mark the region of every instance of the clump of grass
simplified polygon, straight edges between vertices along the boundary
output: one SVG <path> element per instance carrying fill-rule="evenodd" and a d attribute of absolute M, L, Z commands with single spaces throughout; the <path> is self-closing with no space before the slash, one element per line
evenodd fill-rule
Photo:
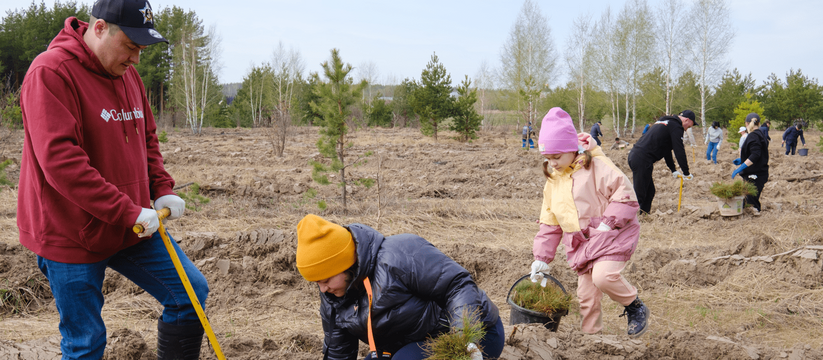
<path fill-rule="evenodd" d="M 546 287 L 542 287 L 539 283 L 533 283 L 530 281 L 521 281 L 515 286 L 510 299 L 517 305 L 523 308 L 547 314 L 551 314 L 559 312 L 568 311 L 572 301 L 571 295 L 566 294 L 557 286 L 549 282 Z"/>
<path fill-rule="evenodd" d="M 485 336 L 486 332 L 477 312 L 469 314 L 464 310 L 462 326 L 451 327 L 450 331 L 435 338 L 430 338 L 424 343 L 423 348 L 426 355 L 426 360 L 471 360 L 471 354 L 468 350 L 468 346 L 471 342 L 478 346 L 478 351 L 483 351 L 480 347 L 480 342 Z"/>
<path fill-rule="evenodd" d="M 12 159 L 8 159 L 1 163 L 0 164 L 0 185 L 14 185 L 12 182 L 7 179 L 6 175 L 5 168 L 12 164 Z"/>
<path fill-rule="evenodd" d="M 730 184 L 728 183 L 716 182 L 711 186 L 710 191 L 711 193 L 719 198 L 726 199 L 730 199 L 737 196 L 757 195 L 758 191 L 755 185 L 751 183 L 740 180 L 738 180 Z"/>

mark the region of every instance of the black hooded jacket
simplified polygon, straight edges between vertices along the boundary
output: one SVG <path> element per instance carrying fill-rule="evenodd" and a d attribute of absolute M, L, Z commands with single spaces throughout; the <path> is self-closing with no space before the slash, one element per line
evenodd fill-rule
<path fill-rule="evenodd" d="M 676 170 L 672 155 L 672 151 L 684 175 L 690 175 L 685 149 L 682 138 L 685 131 L 679 116 L 663 116 L 654 124 L 641 137 L 633 147 L 628 157 L 629 161 L 637 165 L 646 164 L 652 164 L 663 158 L 669 168 L 673 172 Z"/>
<path fill-rule="evenodd" d="M 750 175 L 768 175 L 769 165 L 768 141 L 760 128 L 757 128 L 748 134 L 741 149 L 741 160 L 744 161 L 748 159 L 752 162 L 752 165 L 742 170 L 740 173 L 743 177 Z"/>
<path fill-rule="evenodd" d="M 373 289 L 372 320 L 373 331 L 378 350 L 394 353 L 406 344 L 422 341 L 429 337 L 448 331 L 448 326 L 461 326 L 465 309 L 469 315 L 475 310 L 488 329 L 494 327 L 499 319 L 499 309 L 474 282 L 468 271 L 423 238 L 408 233 L 386 237 L 377 231 L 363 224 L 351 224 L 346 227 L 353 236 L 357 251 L 356 276 L 342 298 L 321 292 L 321 316 L 325 338 L 323 343 L 329 359 L 357 359 L 358 340 L 367 343 L 368 298 L 363 283 L 364 278 L 369 277 Z"/>

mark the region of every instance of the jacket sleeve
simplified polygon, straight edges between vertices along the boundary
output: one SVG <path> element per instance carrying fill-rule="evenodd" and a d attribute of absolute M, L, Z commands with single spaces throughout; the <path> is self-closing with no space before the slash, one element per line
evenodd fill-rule
<path fill-rule="evenodd" d="M 41 67 L 31 70 L 26 76 L 24 89 L 21 95 L 26 130 L 39 165 L 48 184 L 65 198 L 93 216 L 109 224 L 130 227 L 140 214 L 141 208 L 115 186 L 102 177 L 98 170 L 90 166 L 90 158 L 83 148 L 83 129 L 81 116 L 74 97 L 73 87 L 63 78 L 52 70 Z"/>
<path fill-rule="evenodd" d="M 135 71 L 135 75 L 140 86 L 142 94 L 145 125 L 146 123 L 145 137 L 147 152 L 148 173 L 149 177 L 151 196 L 153 200 L 165 195 L 174 194 L 173 189 L 175 183 L 173 179 L 164 168 L 162 155 L 160 151 L 158 137 L 156 133 L 157 127 L 150 105 L 146 96 L 144 87 L 142 81 Z"/>
<path fill-rule="evenodd" d="M 335 312 L 328 302 L 323 299 L 321 301 L 321 311 L 322 324 L 324 335 L 323 351 L 328 353 L 328 359 L 333 360 L 356 360 L 357 356 L 359 341 L 357 338 L 340 328 L 335 326 Z M 321 298 L 324 296 L 321 293 Z"/>
<path fill-rule="evenodd" d="M 803 145 L 805 146 L 806 144 L 804 136 L 803 130 L 799 130 L 798 133 Z"/>
<path fill-rule="evenodd" d="M 535 260 L 539 260 L 548 263 L 552 262 L 555 257 L 557 249 L 561 240 L 563 232 L 559 225 L 549 225 L 541 223 L 538 233 L 534 236 L 533 253 Z"/>
<path fill-rule="evenodd" d="M 474 281 L 468 271 L 424 239 L 418 238 L 424 243 L 412 254 L 408 254 L 407 260 L 411 269 L 396 269 L 406 274 L 405 285 L 411 292 L 425 299 L 431 299 L 446 311 L 451 322 L 450 326 L 459 328 L 463 325 L 464 315 L 472 314 L 483 309 L 482 301 L 484 297 Z M 482 318 L 482 314 L 476 315 Z"/>
<path fill-rule="evenodd" d="M 594 165 L 598 171 L 598 177 L 597 189 L 602 195 L 608 199 L 608 204 L 603 214 L 603 218 L 602 222 L 614 229 L 623 228 L 630 222 L 636 218 L 639 207 L 632 183 L 625 174 L 604 162 L 597 161 Z"/>
<path fill-rule="evenodd" d="M 670 130 L 672 146 L 672 150 L 683 173 L 683 175 L 690 175 L 684 144 L 682 139 L 684 132 L 681 128 L 676 127 Z M 671 157 L 670 153 L 667 159 L 667 165 L 669 164 L 669 160 Z M 674 165 L 672 162 L 670 169 L 674 169 Z"/>
<path fill-rule="evenodd" d="M 788 136 L 790 132 L 793 128 L 794 127 L 790 127 L 784 131 L 782 138 L 783 141 L 786 141 Z"/>

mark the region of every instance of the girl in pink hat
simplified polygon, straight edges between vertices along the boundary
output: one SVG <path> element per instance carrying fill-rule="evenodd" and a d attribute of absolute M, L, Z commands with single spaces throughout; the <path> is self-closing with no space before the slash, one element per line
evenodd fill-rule
<path fill-rule="evenodd" d="M 578 287 L 577 292 L 582 318 L 582 331 L 591 334 L 602 330 L 601 299 L 603 293 L 626 308 L 623 314 L 628 316 L 628 336 L 641 336 L 648 328 L 650 311 L 637 296 L 637 290 L 620 274 L 636 248 L 640 230 L 637 214 L 639 207 L 631 182 L 602 151 L 590 135 L 576 132 L 571 117 L 559 107 L 554 107 L 543 119 L 538 141 L 538 149 L 545 158 L 542 168 L 547 179 L 539 222 L 540 228 L 534 239 L 533 253 L 535 260 L 531 267 L 531 281 L 538 282 L 550 271 L 549 264 L 554 258 L 561 239 L 565 246 L 568 264 L 578 273 Z"/>

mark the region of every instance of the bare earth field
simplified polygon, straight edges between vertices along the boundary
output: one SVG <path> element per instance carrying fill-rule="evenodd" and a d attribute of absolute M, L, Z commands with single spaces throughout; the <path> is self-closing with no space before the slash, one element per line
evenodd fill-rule
<path fill-rule="evenodd" d="M 469 145 L 455 141 L 452 133 L 441 133 L 438 143 L 412 129 L 367 129 L 353 134 L 353 153 L 375 152 L 366 165 L 350 169 L 357 176 L 379 179 L 379 189 L 350 188 L 347 214 L 343 211 L 339 187 L 314 184 L 308 160 L 322 160 L 316 148 L 317 128 L 292 128 L 283 157 L 275 157 L 268 136 L 256 129 L 206 129 L 202 136 L 170 131 L 169 142 L 161 145 L 167 168 L 179 185 L 195 182 L 210 201 L 178 220 L 167 222 L 168 229 L 209 280 L 211 290 L 206 312 L 228 359 L 321 359 L 322 338 L 317 287 L 303 280 L 295 268 L 295 225 L 305 215 L 313 212 L 341 225 L 359 221 L 389 235 L 407 232 L 422 235 L 466 268 L 500 308 L 505 325 L 509 322 L 508 287 L 529 270 L 533 237 L 536 232 L 544 180 L 539 170 L 540 154 L 520 149 L 520 139 L 511 130 L 487 131 Z M 712 182 L 729 179 L 737 152 L 724 143 L 716 166 L 704 160 L 705 146 L 696 148 L 697 161 L 687 147 L 694 180 L 684 184 L 682 209 L 677 212 L 679 180 L 672 179 L 663 161 L 657 163 L 655 177 L 657 191 L 652 215 L 641 217 L 642 233 L 637 251 L 624 272 L 652 311 L 650 330 L 638 339 L 628 339 L 621 306 L 606 298 L 603 303 L 605 329 L 598 336 L 579 332 L 580 315 L 574 310 L 561 321 L 559 332 L 553 333 L 538 325 L 506 326 L 508 343 L 502 359 L 823 359 L 823 195 L 823 157 L 816 147 L 819 132 L 806 132 L 810 156 L 785 157 L 779 144 L 780 131 L 772 131 L 771 176 L 762 196 L 764 210 L 762 216 L 721 217 L 709 188 Z M 16 223 L 16 188 L 0 188 L 0 359 L 59 359 L 58 315 L 45 278 L 36 267 L 34 254 L 19 245 Z M 113 271 L 103 283 L 107 301 L 102 313 L 110 331 L 105 359 L 155 359 L 156 319 L 162 310 L 153 298 Z M 573 294 L 576 289 L 576 276 L 560 254 L 551 271 Z M 604 151 L 631 177 L 626 161 L 628 150 Z M 19 160 L 23 134 L 17 142 L 5 145 L 4 156 Z M 209 344 L 204 341 L 201 358 L 217 359 Z M 8 176 L 16 182 L 20 167 L 7 167 Z M 317 208 L 319 199 L 329 203 L 327 211 Z"/>

